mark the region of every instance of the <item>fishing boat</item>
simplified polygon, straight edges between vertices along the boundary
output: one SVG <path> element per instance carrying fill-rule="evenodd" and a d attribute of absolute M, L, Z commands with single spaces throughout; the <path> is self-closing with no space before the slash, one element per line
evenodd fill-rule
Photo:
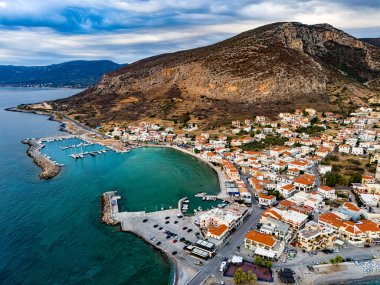
<path fill-rule="evenodd" d="M 183 203 L 189 203 L 189 200 L 184 200 Z"/>
<path fill-rule="evenodd" d="M 203 197 L 202 200 L 205 201 L 206 199 L 206 197 Z"/>

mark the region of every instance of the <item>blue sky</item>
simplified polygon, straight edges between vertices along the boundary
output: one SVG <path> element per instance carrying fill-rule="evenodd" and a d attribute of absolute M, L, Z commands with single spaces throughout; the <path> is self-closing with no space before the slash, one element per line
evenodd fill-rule
<path fill-rule="evenodd" d="M 119 63 L 130 63 L 148 56 L 185 49 L 202 46 L 222 40 L 236 34 L 268 23 L 280 21 L 298 21 L 306 24 L 329 23 L 358 37 L 380 37 L 380 0 L 271 0 L 267 1 L 229 0 L 193 0 L 189 1 L 173 0 L 133 0 L 129 1 L 113 0 L 0 0 L 0 64 L 27 65 L 44 65 L 78 59 L 109 59 Z"/>

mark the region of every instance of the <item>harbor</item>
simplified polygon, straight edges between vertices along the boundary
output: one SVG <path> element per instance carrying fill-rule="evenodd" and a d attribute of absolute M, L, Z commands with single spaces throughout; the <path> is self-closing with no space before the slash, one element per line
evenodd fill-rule
<path fill-rule="evenodd" d="M 175 268 L 175 285 L 187 284 L 196 277 L 199 271 L 196 265 L 199 259 L 189 254 L 189 252 L 184 250 L 184 246 L 195 243 L 202 236 L 195 225 L 196 215 L 188 216 L 182 215 L 181 206 L 187 198 L 186 196 L 178 202 L 179 209 L 170 209 L 153 212 L 148 213 L 144 211 L 128 212 L 124 211 L 120 212 L 118 206 L 118 201 L 122 198 L 114 191 L 109 191 L 102 194 L 102 221 L 107 224 L 111 225 L 120 224 L 120 229 L 125 232 L 130 232 L 142 239 L 153 247 L 166 254 L 172 261 Z"/>
<path fill-rule="evenodd" d="M 29 145 L 29 149 L 27 150 L 27 154 L 32 157 L 34 162 L 43 170 L 38 176 L 42 179 L 49 179 L 54 177 L 60 173 L 61 169 L 65 164 L 57 162 L 57 161 L 43 151 L 47 145 L 53 143 L 57 143 L 75 139 L 81 141 L 80 143 L 72 144 L 64 146 L 59 146 L 58 149 L 64 152 L 70 150 L 70 154 L 68 154 L 71 158 L 78 159 L 84 158 L 86 156 L 93 156 L 93 157 L 104 154 L 110 151 L 117 151 L 112 148 L 87 140 L 87 137 L 79 136 L 69 134 L 71 135 L 51 136 L 40 138 L 28 138 L 20 142 Z M 83 150 L 83 148 L 89 147 L 96 146 L 97 144 L 101 149 Z"/>

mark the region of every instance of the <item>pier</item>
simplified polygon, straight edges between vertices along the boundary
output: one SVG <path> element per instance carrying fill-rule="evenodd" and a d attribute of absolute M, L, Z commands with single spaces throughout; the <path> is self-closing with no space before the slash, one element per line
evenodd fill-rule
<path fill-rule="evenodd" d="M 80 158 L 84 158 L 85 155 L 89 155 L 94 156 L 105 153 L 108 151 L 110 151 L 110 149 L 108 149 L 104 148 L 103 150 L 95 151 L 91 151 L 76 153 L 70 155 L 71 157 L 76 159 Z"/>
<path fill-rule="evenodd" d="M 94 145 L 94 143 L 79 143 L 81 144 L 67 146 L 63 147 L 59 147 L 63 150 L 74 148 L 89 146 Z"/>

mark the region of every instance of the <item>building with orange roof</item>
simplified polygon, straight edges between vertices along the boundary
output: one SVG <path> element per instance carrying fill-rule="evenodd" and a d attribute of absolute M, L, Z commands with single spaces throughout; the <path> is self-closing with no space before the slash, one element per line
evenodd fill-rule
<path fill-rule="evenodd" d="M 217 226 L 210 226 L 207 231 L 206 236 L 208 238 L 213 238 L 217 240 L 222 240 L 225 236 L 226 238 L 229 229 L 226 224 L 221 224 Z"/>
<path fill-rule="evenodd" d="M 302 171 L 304 171 L 308 168 L 308 164 L 307 161 L 301 160 L 294 160 L 289 163 L 289 168 L 294 168 L 298 169 Z"/>
<path fill-rule="evenodd" d="M 297 191 L 293 185 L 291 184 L 287 184 L 283 186 L 282 186 L 279 191 L 280 191 L 281 195 L 286 198 L 290 197 L 291 196 Z"/>
<path fill-rule="evenodd" d="M 293 201 L 286 199 L 287 200 L 280 201 L 277 207 L 282 210 L 287 210 L 291 207 L 296 205 Z"/>
<path fill-rule="evenodd" d="M 309 192 L 313 190 L 314 190 L 315 182 L 315 176 L 311 174 L 304 174 L 302 175 L 301 175 L 294 180 L 294 185 L 296 190 L 304 191 L 305 192 Z"/>
<path fill-rule="evenodd" d="M 359 208 L 356 204 L 349 202 L 345 202 L 339 207 L 338 211 L 343 214 L 349 216 L 352 220 L 357 221 L 360 217 L 360 216 L 365 214 L 365 212 Z"/>
<path fill-rule="evenodd" d="M 267 258 L 274 259 L 278 259 L 283 252 L 285 247 L 285 243 L 279 240 L 275 237 L 267 234 L 252 230 L 250 230 L 246 235 L 244 239 L 244 247 L 254 252 L 254 254 L 262 256 Z"/>
<path fill-rule="evenodd" d="M 317 191 L 323 198 L 333 200 L 337 199 L 337 197 L 335 189 L 331 187 L 327 186 L 319 186 L 317 190 Z"/>
<path fill-rule="evenodd" d="M 265 195 L 264 193 L 260 193 L 259 196 L 259 201 L 258 201 L 260 206 L 268 207 L 273 205 L 277 202 L 276 197 L 277 196 L 271 195 Z"/>

